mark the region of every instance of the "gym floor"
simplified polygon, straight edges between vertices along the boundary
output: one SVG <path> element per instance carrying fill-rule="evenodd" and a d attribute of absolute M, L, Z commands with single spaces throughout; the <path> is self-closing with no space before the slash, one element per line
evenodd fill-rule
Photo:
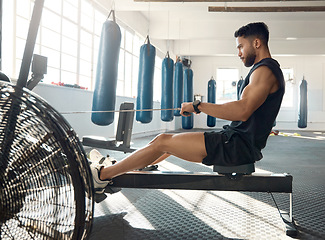
<path fill-rule="evenodd" d="M 285 227 L 270 193 L 258 193 L 215 191 L 123 189 L 115 194 L 107 194 L 105 199 L 99 203 L 95 203 L 95 208 L 93 225 L 90 240 L 150 239 L 154 240 L 161 239 L 248 239 L 292 239 L 285 234 Z M 277 136 L 270 136 L 266 147 L 263 152 L 264 158 L 256 164 L 256 172 L 289 173 L 293 175 L 293 216 L 299 232 L 295 239 L 325 239 L 325 176 L 325 132 L 282 132 Z M 186 162 L 171 156 L 159 165 L 159 170 L 170 171 L 212 172 L 212 168 L 199 164 Z M 289 194 L 274 193 L 273 195 L 280 210 L 289 211 Z M 133 147 L 137 148 L 146 145 L 153 137 L 133 139 Z M 104 155 L 108 153 L 118 160 L 124 157 L 124 153 L 104 150 L 100 150 Z"/>

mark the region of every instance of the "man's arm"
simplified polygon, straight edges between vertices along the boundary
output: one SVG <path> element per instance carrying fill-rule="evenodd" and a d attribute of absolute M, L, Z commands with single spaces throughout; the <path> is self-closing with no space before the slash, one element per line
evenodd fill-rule
<path fill-rule="evenodd" d="M 278 82 L 271 70 L 265 66 L 261 66 L 254 71 L 250 78 L 250 82 L 245 88 L 242 94 L 242 98 L 240 100 L 226 103 L 224 104 L 202 103 L 199 106 L 199 110 L 209 115 L 214 117 L 232 121 L 247 121 L 254 111 L 260 107 L 264 102 L 270 93 L 277 91 L 278 87 Z M 190 112 L 194 112 L 193 108 L 192 103 L 183 103 L 182 106 L 181 114 L 185 111 Z"/>

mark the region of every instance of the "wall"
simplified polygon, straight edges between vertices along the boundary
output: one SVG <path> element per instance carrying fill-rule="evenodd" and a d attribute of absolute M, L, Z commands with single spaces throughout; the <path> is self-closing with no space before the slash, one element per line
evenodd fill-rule
<path fill-rule="evenodd" d="M 308 127 L 304 130 L 325 130 L 325 57 L 319 56 L 294 56 L 288 57 L 280 56 L 275 57 L 285 69 L 290 67 L 294 69 L 293 100 L 293 107 L 282 107 L 278 116 L 276 128 L 282 130 L 298 130 L 297 124 L 298 114 L 298 94 L 299 84 L 304 75 L 308 83 Z M 68 112 L 91 111 L 93 92 L 83 90 L 43 84 L 41 82 L 33 91 L 49 102 L 55 109 L 61 113 Z M 192 67 L 194 74 L 194 94 L 199 94 L 203 96 L 205 102 L 207 98 L 207 83 L 213 75 L 216 79 L 216 69 L 219 67 L 225 67 L 238 68 L 241 76 L 245 76 L 249 69 L 244 67 L 238 57 L 192 57 Z M 98 126 L 92 123 L 90 117 L 91 113 L 77 113 L 73 114 L 63 114 L 63 115 L 81 138 L 87 135 L 92 135 L 113 138 L 115 137 L 118 114 L 116 114 L 114 123 L 108 126 Z M 134 121 L 133 132 L 133 138 L 181 128 L 181 118 L 176 118 L 171 122 L 167 123 L 160 120 L 160 111 L 154 111 L 153 120 L 150 124 L 143 124 Z M 206 114 L 195 115 L 194 124 L 194 128 L 203 128 L 208 129 L 206 122 Z M 125 101 L 136 103 L 134 98 L 123 97 L 117 96 L 116 106 L 115 109 L 119 109 L 120 104 Z M 223 120 L 217 119 L 217 128 L 221 127 L 229 122 Z M 160 102 L 154 102 L 154 108 L 160 108 Z"/>
<path fill-rule="evenodd" d="M 274 56 L 279 62 L 283 68 L 293 68 L 294 72 L 293 97 L 293 103 L 292 107 L 282 107 L 277 119 L 277 129 L 293 130 L 297 130 L 299 87 L 300 82 L 304 76 L 308 83 L 308 127 L 304 130 L 325 130 L 325 56 Z M 216 68 L 221 67 L 238 68 L 241 76 L 245 77 L 249 69 L 243 66 L 238 57 L 192 57 L 192 67 L 194 74 L 194 94 L 199 94 L 204 96 L 205 102 L 207 98 L 207 83 L 213 75 L 216 80 Z M 201 114 L 201 115 L 195 117 L 194 123 L 194 127 L 199 128 L 206 128 L 206 116 Z M 228 122 L 217 119 L 217 126 L 219 127 Z"/>
<path fill-rule="evenodd" d="M 277 129 L 284 130 L 298 130 L 297 123 L 298 116 L 299 84 L 304 76 L 308 83 L 308 126 L 305 130 L 325 130 L 325 56 L 275 56 L 283 68 L 294 68 L 293 101 L 293 107 L 282 107 L 277 119 Z M 60 112 L 91 111 L 93 92 L 83 90 L 43 84 L 41 82 L 33 91 L 38 94 L 46 100 L 56 109 Z M 236 57 L 223 57 L 191 57 L 194 76 L 194 94 L 201 94 L 205 102 L 207 98 L 207 83 L 213 75 L 216 79 L 216 69 L 219 67 L 225 67 L 238 68 L 240 75 L 244 77 L 248 73 L 249 68 L 244 67 L 241 61 Z M 92 135 L 115 138 L 118 114 L 116 114 L 114 123 L 108 126 L 98 126 L 92 123 L 90 117 L 91 113 L 79 113 L 77 114 L 64 114 L 64 116 L 75 130 L 80 137 L 87 135 Z M 160 111 L 154 111 L 153 120 L 150 124 L 143 124 L 134 121 L 133 132 L 133 138 L 181 128 L 181 118 L 176 118 L 171 122 L 167 123 L 160 120 Z M 194 124 L 194 128 L 208 128 L 206 124 L 206 114 L 195 115 Z M 120 104 L 125 101 L 136 103 L 134 98 L 123 97 L 117 96 L 116 106 L 115 109 L 119 109 Z M 223 120 L 217 119 L 217 128 L 221 127 L 229 122 Z M 159 109 L 161 104 L 154 101 L 154 108 Z"/>
<path fill-rule="evenodd" d="M 91 111 L 92 105 L 93 92 L 77 89 L 44 84 L 41 83 L 32 91 L 38 94 L 50 103 L 56 110 L 60 112 Z M 64 114 L 64 116 L 79 136 L 81 138 L 87 135 L 104 136 L 102 137 L 115 138 L 118 119 L 118 114 L 115 115 L 114 123 L 108 126 L 98 126 L 91 122 L 91 113 L 80 113 L 76 114 Z M 181 127 L 179 119 L 167 123 L 160 120 L 160 111 L 153 111 L 153 118 L 152 123 L 144 124 L 134 121 L 133 130 L 133 138 L 140 137 L 144 135 L 150 135 L 179 128 Z M 147 20 L 141 13 L 135 12 L 118 12 L 117 17 L 119 23 L 122 22 L 144 37 L 147 35 Z M 152 44 L 157 48 L 156 54 L 163 59 L 167 50 L 165 41 L 151 39 Z M 124 101 L 136 103 L 136 99 L 127 97 L 123 97 L 117 96 L 115 109 L 119 109 L 120 104 Z M 154 109 L 160 109 L 160 102 L 154 102 Z M 173 59 L 175 57 L 172 52 L 170 54 Z"/>
<path fill-rule="evenodd" d="M 118 119 L 118 114 L 115 115 L 114 123 L 108 126 L 98 126 L 91 122 L 91 113 L 83 113 L 63 114 L 65 113 L 78 112 L 91 111 L 92 105 L 93 92 L 89 91 L 65 87 L 44 84 L 40 83 L 33 91 L 43 98 L 53 107 L 65 117 L 81 139 L 83 136 L 90 135 L 111 138 L 115 138 Z M 146 135 L 156 134 L 162 132 L 175 129 L 175 120 L 167 123 L 160 120 L 160 111 L 154 111 L 152 123 L 142 124 L 138 122 L 134 121 L 133 130 L 133 138 L 140 137 Z M 120 104 L 126 101 L 135 103 L 137 99 L 117 96 L 115 109 L 119 109 Z M 160 109 L 160 102 L 154 102 L 154 109 Z"/>
<path fill-rule="evenodd" d="M 87 111 L 91 111 L 92 105 L 93 92 L 77 89 L 65 87 L 44 84 L 40 83 L 32 91 L 36 93 L 49 102 L 51 106 L 61 113 L 66 112 Z M 91 113 L 77 113 L 73 114 L 65 114 L 63 115 L 81 138 L 87 135 L 92 135 L 110 138 L 115 138 L 118 119 L 118 114 L 115 115 L 114 123 L 108 126 L 98 126 L 91 122 Z M 144 135 L 150 135 L 180 128 L 181 124 L 179 118 L 167 123 L 160 120 L 160 111 L 154 111 L 152 123 L 144 124 L 134 121 L 133 130 L 133 138 L 140 137 Z M 147 35 L 147 20 L 141 13 L 135 12 L 119 12 L 118 16 L 118 22 L 122 22 L 144 37 Z M 152 44 L 157 48 L 156 54 L 163 59 L 167 51 L 166 41 L 151 39 Z M 127 97 L 123 97 L 117 96 L 115 109 L 119 109 L 120 104 L 126 101 L 136 103 L 136 99 Z M 154 109 L 160 109 L 160 102 L 154 102 Z M 174 54 L 170 52 L 170 57 L 175 58 Z"/>
<path fill-rule="evenodd" d="M 304 130 L 325 130 L 325 47 L 321 30 L 325 22 L 319 19 L 314 13 L 315 18 L 308 19 L 308 22 L 300 19 L 293 19 L 296 21 L 288 21 L 288 19 L 270 19 L 266 21 L 270 29 L 271 34 L 270 47 L 274 56 L 280 63 L 283 68 L 294 68 L 293 103 L 292 107 L 282 107 L 277 119 L 277 128 L 282 129 L 297 130 L 299 84 L 304 76 L 308 83 L 308 127 Z M 243 66 L 243 64 L 235 54 L 237 53 L 233 37 L 233 33 L 238 27 L 242 25 L 243 20 L 237 18 L 224 24 L 218 24 L 214 21 L 218 17 L 214 15 L 213 19 L 209 22 L 206 21 L 198 22 L 188 17 L 181 27 L 180 23 L 171 22 L 170 36 L 174 35 L 171 46 L 172 50 L 170 55 L 173 57 L 177 54 L 189 56 L 193 62 L 192 67 L 194 74 L 194 94 L 199 94 L 205 96 L 204 100 L 206 100 L 207 92 L 207 83 L 212 76 L 216 77 L 216 69 L 219 67 L 225 67 L 238 68 L 241 76 L 245 76 L 249 70 Z M 163 52 L 166 52 L 166 42 L 156 40 L 165 38 L 168 21 L 156 12 L 151 15 L 150 30 L 153 44 Z M 143 15 L 138 12 L 128 11 L 119 11 L 117 16 L 125 23 L 139 33 L 143 35 L 147 34 L 148 21 Z M 195 32 L 202 33 L 209 29 L 213 29 L 213 31 L 208 31 L 209 36 L 204 39 L 186 39 L 186 29 L 190 32 Z M 194 128 L 208 128 L 206 124 L 206 116 L 202 114 L 194 117 Z M 217 120 L 217 127 L 221 127 L 228 122 L 221 120 Z M 291 41 L 286 39 L 287 36 L 296 36 L 297 40 Z M 205 54 L 210 55 L 214 53 L 216 57 L 198 56 Z M 264 22 L 267 18 L 263 13 L 260 20 Z M 183 39 L 180 39 L 180 26 L 182 31 L 182 35 Z M 176 128 L 181 126 L 179 120 L 176 124 Z M 220 16 L 220 22 L 224 21 L 223 16 Z M 310 36 L 317 37 L 311 40 Z M 133 21 L 138 18 L 140 21 Z"/>

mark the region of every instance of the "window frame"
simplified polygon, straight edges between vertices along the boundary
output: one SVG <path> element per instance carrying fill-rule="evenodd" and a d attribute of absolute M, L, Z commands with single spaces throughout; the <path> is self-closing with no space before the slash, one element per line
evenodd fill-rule
<path fill-rule="evenodd" d="M 99 45 L 102 25 L 107 18 L 107 10 L 92 1 L 86 0 L 70 1 L 72 0 L 56 0 L 54 1 L 46 1 L 42 10 L 50 17 L 41 18 L 36 44 L 33 53 L 48 56 L 48 74 L 44 76 L 43 83 L 47 84 L 58 83 L 77 84 L 90 90 L 94 89 L 96 75 Z M 117 18 L 116 20 L 121 29 L 122 35 L 120 58 L 122 57 L 123 63 L 122 70 L 119 70 L 118 82 L 124 88 L 117 91 L 118 95 L 135 98 L 137 94 L 137 89 L 140 47 L 144 44 L 144 38 L 127 26 Z M 12 9 L 9 17 L 13 19 L 12 24 L 13 27 L 11 35 L 13 47 L 7 55 L 11 55 L 11 76 L 18 79 L 28 29 L 25 30 L 26 34 L 22 33 L 17 25 L 20 20 L 25 21 L 24 25 L 29 26 L 35 0 L 24 0 L 24 6 L 28 6 L 28 11 L 24 11 L 16 12 L 21 0 L 13 0 L 12 3 L 7 3 L 8 8 Z M 161 66 L 157 66 L 156 60 L 155 71 L 155 92 L 157 92 L 157 88 L 161 89 Z M 72 20 L 66 13 L 63 8 L 67 4 L 75 10 L 75 15 Z M 82 21 L 83 15 L 92 20 L 92 24 L 83 26 Z M 65 64 L 65 55 L 69 58 L 73 58 L 73 63 L 70 67 Z M 131 65 L 126 66 L 125 55 L 129 53 Z M 125 80 L 126 69 L 128 69 L 131 79 Z M 66 81 L 62 78 L 66 75 L 73 77 L 70 81 Z M 154 100 L 159 100 L 161 94 L 154 94 Z M 74 48 L 62 44 L 69 43 L 77 46 Z M 43 34 L 53 34 L 48 38 Z M 76 27 L 74 29 L 66 28 L 68 26 Z M 85 67 L 91 72 L 85 73 Z M 82 39 L 83 36 L 87 37 L 87 41 Z M 55 19 L 54 27 L 51 19 Z M 74 36 L 71 36 L 70 32 L 74 32 Z M 123 77 L 119 74 L 123 70 Z M 125 45 L 129 42 L 128 46 Z"/>
<path fill-rule="evenodd" d="M 218 67 L 216 70 L 216 101 L 219 103 L 225 103 L 237 100 L 237 84 L 240 78 L 239 74 L 240 70 L 238 67 L 225 67 L 221 66 L 223 67 Z M 233 70 L 237 71 L 233 73 L 234 77 L 233 75 L 234 78 L 236 74 L 236 78 L 230 80 L 228 79 L 220 79 L 220 75 L 218 72 L 218 70 Z M 225 91 L 226 91 L 224 82 L 230 83 L 233 89 L 232 94 L 231 92 L 232 97 L 230 98 L 225 97 Z M 220 93 L 220 88 L 221 82 L 223 82 L 222 87 L 222 93 Z M 236 85 L 234 86 L 233 84 L 235 81 Z M 229 72 L 228 74 L 225 75 L 229 75 Z"/>
<path fill-rule="evenodd" d="M 295 92 L 296 84 L 295 78 L 294 69 L 293 67 L 281 67 L 282 72 L 284 76 L 285 86 L 285 91 L 282 102 L 281 107 L 288 109 L 293 109 L 294 107 Z M 286 74 L 287 71 L 291 73 Z"/>

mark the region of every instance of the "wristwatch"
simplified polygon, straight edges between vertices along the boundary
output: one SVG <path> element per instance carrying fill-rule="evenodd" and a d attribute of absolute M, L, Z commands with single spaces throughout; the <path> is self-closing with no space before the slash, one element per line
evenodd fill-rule
<path fill-rule="evenodd" d="M 195 112 L 198 114 L 201 112 L 198 108 L 198 107 L 201 103 L 201 101 L 199 100 L 195 100 L 193 103 L 193 107 Z"/>

